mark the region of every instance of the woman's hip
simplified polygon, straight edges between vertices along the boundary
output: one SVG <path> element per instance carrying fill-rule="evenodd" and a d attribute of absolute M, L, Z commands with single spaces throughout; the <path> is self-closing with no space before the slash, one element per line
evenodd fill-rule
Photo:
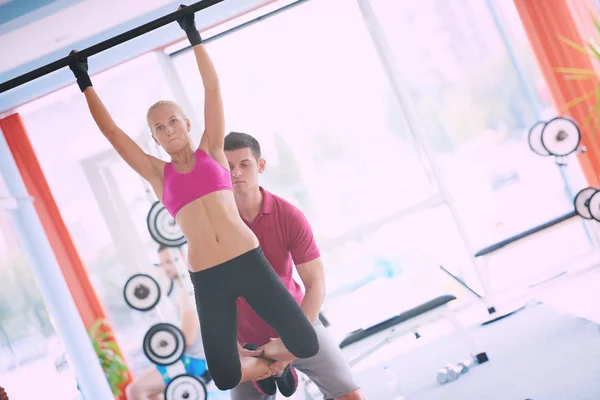
<path fill-rule="evenodd" d="M 227 238 L 217 239 L 211 242 L 205 241 L 192 241 L 188 242 L 188 269 L 192 272 L 198 272 L 231 263 L 236 263 L 237 259 L 259 247 L 258 239 L 252 234 L 253 236 L 243 235 L 233 238 Z"/>

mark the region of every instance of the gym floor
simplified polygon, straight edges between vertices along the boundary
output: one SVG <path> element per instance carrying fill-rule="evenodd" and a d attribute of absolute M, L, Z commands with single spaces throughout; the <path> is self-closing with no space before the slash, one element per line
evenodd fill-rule
<path fill-rule="evenodd" d="M 554 283 L 539 291 L 536 295 L 537 299 L 560 310 L 600 324 L 600 268 L 597 267 L 579 274 L 560 278 Z"/>
<path fill-rule="evenodd" d="M 532 289 L 525 295 L 511 300 L 516 304 L 521 304 L 532 301 L 540 302 L 560 312 L 600 324 L 600 290 L 600 264 L 581 269 L 577 272 L 562 275 Z M 421 331 L 422 336 L 418 341 L 409 335 L 386 346 L 355 366 L 355 370 L 358 376 L 369 370 L 381 368 L 385 365 L 394 363 L 394 359 L 400 360 L 419 348 L 422 348 L 447 336 L 454 331 L 444 320 L 427 326 Z M 477 326 L 478 322 L 484 320 L 486 315 L 480 303 L 474 304 L 457 312 L 460 319 L 466 326 Z M 301 400 L 307 399 L 302 384 L 292 399 Z M 435 380 L 435 371 L 431 371 L 431 380 Z M 402 383 L 402 376 L 397 376 L 398 380 Z M 410 395 L 405 400 L 411 400 Z M 469 399 L 455 399 L 459 400 L 471 400 Z M 485 386 L 485 381 L 480 383 Z M 451 359 L 452 362 L 459 361 Z M 525 400 L 517 398 L 514 400 Z M 580 383 L 585 385 L 585 381 Z"/>
<path fill-rule="evenodd" d="M 562 312 L 600 324 L 600 290 L 600 265 L 579 268 L 579 272 L 562 275 L 557 278 L 531 290 L 527 296 L 515 300 L 519 301 L 535 300 Z M 388 363 L 396 363 L 411 357 L 414 352 L 420 350 L 428 354 L 427 345 L 438 346 L 435 342 L 441 340 L 453 333 L 453 329 L 444 320 L 430 325 L 421 330 L 422 337 L 417 341 L 409 335 L 383 348 L 354 367 L 358 376 L 370 369 L 377 369 Z M 474 326 L 486 316 L 485 311 L 479 302 L 475 302 L 472 306 L 459 311 L 458 316 L 465 325 Z M 73 378 L 68 370 L 52 379 L 52 388 L 56 391 L 70 389 Z M 54 368 L 45 364 L 54 362 L 52 358 L 47 358 L 18 371 L 26 371 L 30 376 Z M 439 364 L 435 362 L 430 366 L 423 364 L 421 374 L 435 386 L 435 366 Z M 26 376 L 16 376 L 14 371 L 5 376 L 9 381 L 20 382 L 26 382 L 30 379 Z M 298 390 L 290 399 L 299 400 L 307 400 L 302 382 Z M 489 381 L 482 372 L 478 383 L 483 387 L 497 383 Z M 66 397 L 71 400 L 80 400 L 71 389 Z M 397 376 L 400 384 L 410 377 L 403 377 L 401 371 Z M 517 316 L 507 318 L 507 321 L 517 320 Z M 449 362 L 459 361 L 450 356 Z M 460 384 L 468 382 L 459 380 L 455 383 Z M 548 400 L 541 398 L 533 397 L 534 400 Z M 413 400 L 409 394 L 405 400 Z M 452 400 L 472 400 L 458 398 Z M 513 400 L 525 400 L 518 397 Z M 16 399 L 20 394 L 14 393 Z M 591 258 L 597 258 L 597 254 Z"/>

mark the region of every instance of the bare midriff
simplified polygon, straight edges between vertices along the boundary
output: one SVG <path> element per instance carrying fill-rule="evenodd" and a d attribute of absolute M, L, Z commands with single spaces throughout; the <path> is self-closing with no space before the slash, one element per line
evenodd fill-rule
<path fill-rule="evenodd" d="M 258 247 L 259 242 L 255 235 L 239 216 L 233 193 L 227 189 L 211 193 L 195 200 L 181 208 L 176 216 L 176 221 L 187 241 L 188 249 L 188 269 L 193 272 L 201 271 L 221 264 Z"/>

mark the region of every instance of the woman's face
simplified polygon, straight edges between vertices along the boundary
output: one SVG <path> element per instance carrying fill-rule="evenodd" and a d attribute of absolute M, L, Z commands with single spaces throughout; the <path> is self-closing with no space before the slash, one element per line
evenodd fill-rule
<path fill-rule="evenodd" d="M 189 142 L 188 133 L 191 127 L 190 121 L 186 118 L 172 106 L 165 105 L 157 108 L 152 111 L 149 117 L 149 124 L 155 141 L 163 147 L 169 154 L 181 150 L 186 146 L 189 146 Z"/>

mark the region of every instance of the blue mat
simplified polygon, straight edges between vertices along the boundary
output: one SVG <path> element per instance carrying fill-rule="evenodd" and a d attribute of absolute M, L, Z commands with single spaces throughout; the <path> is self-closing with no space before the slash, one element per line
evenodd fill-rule
<path fill-rule="evenodd" d="M 559 311 L 549 306 L 537 303 L 529 305 L 521 312 L 489 325 L 473 327 L 472 331 L 477 339 L 481 341 L 490 359 L 488 363 L 474 367 L 456 381 L 439 386 L 436 381 L 437 370 L 449 362 L 456 362 L 468 355 L 464 343 L 454 334 L 400 356 L 387 364 L 394 372 L 401 386 L 405 400 L 600 400 L 600 325 Z M 396 398 L 383 383 L 381 377 L 381 368 L 371 368 L 357 373 L 356 377 L 365 387 L 370 399 L 381 400 L 392 400 Z"/>

